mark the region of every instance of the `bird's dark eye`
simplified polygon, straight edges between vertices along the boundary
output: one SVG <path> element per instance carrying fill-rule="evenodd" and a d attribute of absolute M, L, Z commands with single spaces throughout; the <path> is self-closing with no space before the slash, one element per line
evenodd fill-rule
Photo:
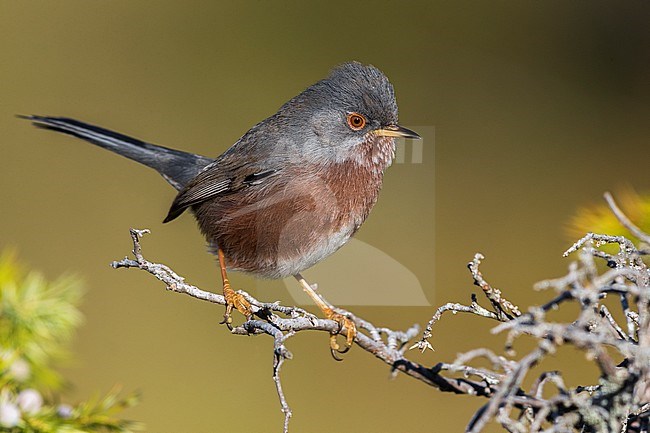
<path fill-rule="evenodd" d="M 363 129 L 366 124 L 366 120 L 364 116 L 358 113 L 349 113 L 347 116 L 347 122 L 349 127 L 353 130 L 357 131 Z"/>

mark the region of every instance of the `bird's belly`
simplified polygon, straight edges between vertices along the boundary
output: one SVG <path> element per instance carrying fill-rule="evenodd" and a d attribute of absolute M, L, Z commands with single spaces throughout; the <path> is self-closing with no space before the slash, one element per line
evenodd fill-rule
<path fill-rule="evenodd" d="M 286 255 L 280 255 L 274 266 L 274 275 L 270 278 L 281 278 L 297 274 L 311 267 L 326 258 L 344 245 L 350 238 L 356 229 L 352 226 L 345 226 L 336 231 L 327 230 L 327 235 L 316 237 L 317 241 L 310 244 L 302 246 L 295 250 L 297 252 Z"/>
<path fill-rule="evenodd" d="M 286 221 L 281 225 L 273 222 L 255 225 L 230 231 L 216 241 L 216 245 L 223 247 L 229 269 L 247 272 L 265 278 L 282 278 L 297 274 L 314 265 L 336 251 L 346 243 L 355 231 L 354 226 L 349 224 L 340 227 L 315 216 L 301 215 L 294 215 L 295 220 Z M 264 220 L 264 215 L 258 213 L 258 218 Z"/>
<path fill-rule="evenodd" d="M 374 204 L 381 184 L 381 176 L 373 171 L 363 170 L 353 161 L 337 166 L 329 166 L 327 170 L 305 167 L 305 171 L 288 182 L 278 183 L 269 182 L 266 186 L 219 197 L 196 206 L 194 210 L 199 226 L 213 249 L 220 248 L 224 254 L 228 268 L 250 273 L 267 278 L 281 278 L 298 273 L 314 265 L 334 252 L 344 245 L 364 221 Z M 319 176 L 313 173 L 324 173 Z"/>
<path fill-rule="evenodd" d="M 219 202 L 206 203 L 195 209 L 197 220 L 210 245 L 211 249 L 216 252 L 217 247 L 222 249 L 229 269 L 251 273 L 264 278 L 282 278 L 296 274 L 314 265 L 337 250 L 347 242 L 361 223 L 355 216 L 358 212 L 340 209 L 336 204 L 325 201 L 316 201 L 307 197 L 288 196 L 261 200 L 249 205 Z"/>

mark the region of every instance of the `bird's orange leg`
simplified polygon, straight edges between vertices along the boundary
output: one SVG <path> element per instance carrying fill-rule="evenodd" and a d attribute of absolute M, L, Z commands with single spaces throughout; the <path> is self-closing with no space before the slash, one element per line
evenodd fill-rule
<path fill-rule="evenodd" d="M 331 353 L 335 360 L 339 361 L 343 360 L 336 353 L 346 353 L 352 345 L 356 336 L 357 332 L 355 323 L 347 317 L 334 311 L 332 306 L 325 302 L 321 297 L 304 278 L 301 274 L 293 275 L 301 285 L 303 289 L 323 312 L 328 319 L 336 321 L 339 325 L 339 334 L 346 330 L 346 336 L 345 347 L 341 349 L 336 339 L 337 334 L 330 335 L 330 347 Z"/>
<path fill-rule="evenodd" d="M 244 296 L 235 292 L 231 287 L 227 275 L 224 255 L 222 250 L 218 247 L 218 256 L 223 284 L 223 293 L 226 303 L 226 310 L 224 315 L 224 319 L 219 323 L 224 324 L 232 331 L 232 319 L 231 314 L 233 307 L 243 314 L 248 320 L 252 315 L 251 304 L 246 300 Z"/>

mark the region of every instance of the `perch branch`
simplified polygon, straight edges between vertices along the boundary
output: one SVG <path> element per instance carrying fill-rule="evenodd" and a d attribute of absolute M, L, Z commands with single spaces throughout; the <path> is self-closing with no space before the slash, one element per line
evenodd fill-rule
<path fill-rule="evenodd" d="M 550 300 L 524 312 L 488 283 L 479 269 L 483 256 L 477 253 L 468 266 L 476 286 L 480 287 L 489 304 L 487 308 L 480 305 L 476 295 L 472 293 L 470 305 L 450 302 L 438 308 L 427 324 L 420 340 L 409 346 L 423 351 L 432 347 L 428 340 L 434 337 L 433 326 L 445 312 L 466 313 L 501 323 L 491 329 L 493 334 L 505 333 L 505 357 L 487 348 L 478 348 L 461 355 L 452 363 L 440 362 L 430 368 L 407 358 L 406 349 L 419 332 L 417 324 L 404 331 L 380 327 L 350 312 L 343 312 L 361 331 L 356 336 L 354 344 L 391 367 L 393 374 L 402 373 L 445 392 L 485 397 L 489 399 L 475 414 L 466 429 L 470 432 L 480 432 L 491 421 L 497 421 L 507 432 L 554 433 L 571 431 L 582 432 L 647 432 L 650 413 L 650 271 L 643 259 L 645 253 L 624 237 L 589 233 L 564 252 L 565 256 L 577 251 L 577 260 L 571 263 L 567 275 L 537 283 L 536 289 L 553 289 L 557 294 Z M 288 340 L 299 332 L 338 333 L 338 322 L 319 318 L 301 308 L 260 301 L 248 294 L 240 291 L 252 305 L 253 317 L 231 331 L 236 335 L 270 335 L 273 339 L 273 378 L 284 417 L 283 432 L 287 433 L 292 412 L 283 391 L 280 373 L 284 361 L 293 358 L 286 346 Z M 584 353 L 588 362 L 593 362 L 600 372 L 598 383 L 569 387 L 565 384 L 559 371 L 543 372 L 537 375 L 529 392 L 521 389 L 535 367 L 561 347 L 568 345 Z M 134 259 L 125 258 L 112 264 L 116 268 L 136 268 L 148 272 L 164 283 L 169 290 L 223 306 L 225 297 L 193 287 L 167 266 L 150 262 L 143 257 L 139 240 L 148 230 L 131 230 Z M 549 321 L 546 314 L 570 303 L 578 305 L 577 317 L 565 322 Z M 640 231 L 620 210 L 607 194 L 606 199 L 619 220 L 644 243 L 650 236 Z M 512 352 L 513 342 L 523 334 L 536 342 L 533 348 L 517 359 Z M 608 295 L 618 297 L 624 325 L 620 325 L 610 310 L 602 302 Z M 618 253 L 612 254 L 599 249 L 604 244 L 618 245 Z M 488 360 L 490 367 L 477 367 L 472 365 L 479 357 Z M 600 272 L 597 260 L 604 260 L 610 269 Z"/>
<path fill-rule="evenodd" d="M 360 332 L 356 335 L 355 344 L 390 366 L 396 372 L 400 372 L 446 392 L 486 396 L 492 393 L 491 385 L 483 381 L 473 381 L 462 377 L 458 378 L 442 376 L 441 371 L 462 371 L 458 368 L 451 368 L 442 364 L 429 368 L 406 358 L 404 354 L 407 343 L 415 338 L 420 331 L 419 325 L 414 325 L 405 331 L 396 331 L 384 327 L 380 328 L 347 311 L 346 316 L 353 320 L 358 328 L 368 333 Z M 252 335 L 265 334 L 274 338 L 273 377 L 284 417 L 283 431 L 287 432 L 292 413 L 285 397 L 280 379 L 280 371 L 284 361 L 291 358 L 292 354 L 285 346 L 286 341 L 297 333 L 305 331 L 318 331 L 330 334 L 339 332 L 339 324 L 332 320 L 318 318 L 304 309 L 292 306 L 284 306 L 277 302 L 269 303 L 261 302 L 246 292 L 240 291 L 251 304 L 254 317 L 231 331 L 235 335 Z M 184 278 L 165 265 L 151 262 L 144 258 L 140 242 L 141 237 L 150 231 L 131 229 L 130 233 L 133 246 L 134 259 L 126 258 L 111 263 L 112 268 L 135 268 L 149 273 L 165 284 L 167 290 L 187 295 L 196 299 L 225 306 L 225 300 L 222 295 L 202 290 L 186 282 Z"/>

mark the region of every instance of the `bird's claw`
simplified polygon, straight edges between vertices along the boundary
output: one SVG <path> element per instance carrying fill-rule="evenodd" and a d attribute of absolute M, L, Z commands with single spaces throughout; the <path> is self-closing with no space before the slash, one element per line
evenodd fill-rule
<path fill-rule="evenodd" d="M 223 291 L 226 304 L 226 310 L 224 314 L 224 317 L 220 324 L 225 324 L 232 332 L 232 319 L 231 315 L 233 308 L 237 309 L 241 313 L 248 319 L 252 316 L 252 312 L 251 305 L 241 293 L 238 293 L 231 289 L 229 285 L 224 285 Z"/>
<path fill-rule="evenodd" d="M 339 325 L 339 331 L 330 335 L 330 349 L 332 357 L 337 361 L 342 361 L 343 359 L 337 355 L 339 354 L 343 354 L 349 351 L 357 334 L 356 324 L 350 319 L 343 315 L 330 310 L 326 312 L 328 319 L 336 321 Z M 345 329 L 346 331 L 346 342 L 342 350 L 337 341 L 337 335 Z"/>

